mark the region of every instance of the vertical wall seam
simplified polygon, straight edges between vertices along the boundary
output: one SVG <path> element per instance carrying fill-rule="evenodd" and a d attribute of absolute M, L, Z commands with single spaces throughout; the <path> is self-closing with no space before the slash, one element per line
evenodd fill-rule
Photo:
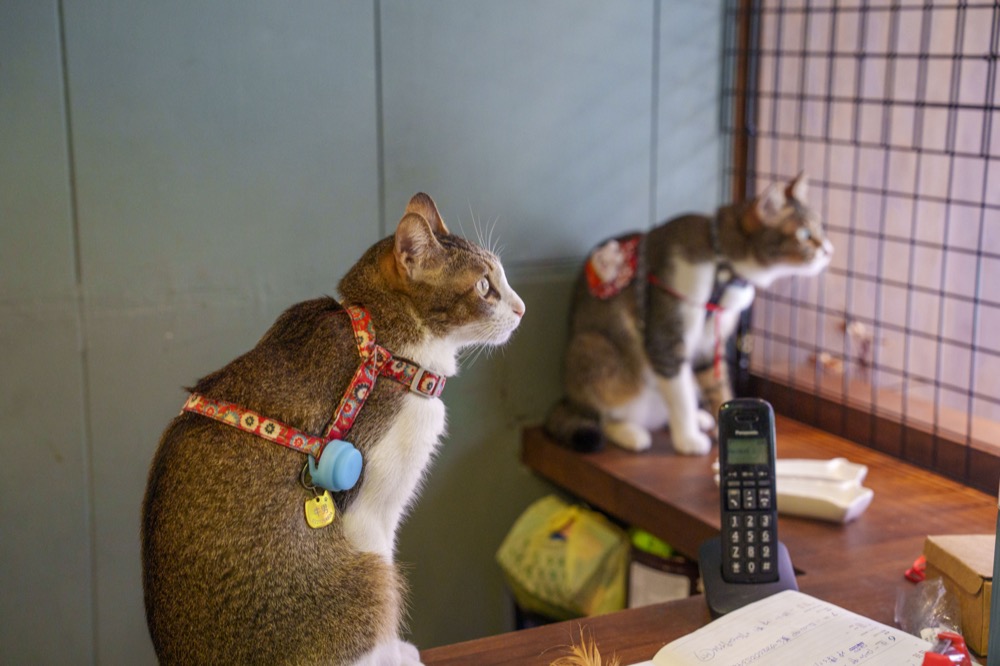
<path fill-rule="evenodd" d="M 75 155 L 73 139 L 69 83 L 68 78 L 68 61 L 65 30 L 65 18 L 62 0 L 59 0 L 57 8 L 58 14 L 60 62 L 62 80 L 64 128 L 66 139 L 68 186 L 70 205 L 70 217 L 73 239 L 73 255 L 75 284 L 79 294 L 83 282 L 81 249 L 77 194 L 75 171 Z"/>
<path fill-rule="evenodd" d="M 661 24 L 661 0 L 653 0 L 653 14 L 651 96 L 650 149 L 649 212 L 648 228 L 652 228 L 659 222 L 657 210 L 658 204 L 658 169 L 659 149 L 658 140 L 659 118 L 659 105 L 660 39 L 662 31 Z"/>
<path fill-rule="evenodd" d="M 97 589 L 96 522 L 94 503 L 94 488 L 91 408 L 89 391 L 90 381 L 88 351 L 89 347 L 84 292 L 84 281 L 78 189 L 77 184 L 75 146 L 73 129 L 65 12 L 63 0 L 57 0 L 57 13 L 63 100 L 64 131 L 66 140 L 67 184 L 69 199 L 69 211 L 72 233 L 76 312 L 81 378 L 80 386 L 83 432 L 81 441 L 85 495 L 82 502 L 87 524 L 88 544 L 87 551 L 90 573 L 90 614 L 91 644 L 89 663 L 96 665 L 99 646 Z"/>
<path fill-rule="evenodd" d="M 386 218 L 386 202 L 384 130 L 382 58 L 381 21 L 381 0 L 373 0 L 374 28 L 375 99 L 376 109 L 376 142 L 378 214 L 379 238 L 389 235 Z"/>

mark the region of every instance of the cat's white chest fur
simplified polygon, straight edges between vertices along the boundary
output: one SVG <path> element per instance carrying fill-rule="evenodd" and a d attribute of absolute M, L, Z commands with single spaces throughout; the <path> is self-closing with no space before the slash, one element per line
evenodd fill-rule
<path fill-rule="evenodd" d="M 751 306 L 755 296 L 755 289 L 751 284 L 743 283 L 729 285 L 723 292 L 718 304 L 718 309 L 713 311 L 713 316 L 706 317 L 703 329 L 698 336 L 694 356 L 701 359 L 710 360 L 714 358 L 717 345 L 723 345 L 736 329 L 741 312 Z"/>
<path fill-rule="evenodd" d="M 714 348 L 716 335 L 726 338 L 733 332 L 740 313 L 752 304 L 755 294 L 755 288 L 747 282 L 731 284 L 725 288 L 718 303 L 711 307 L 707 305 L 716 283 L 718 267 L 713 263 L 691 263 L 676 255 L 674 262 L 677 270 L 674 276 L 676 291 L 683 296 L 682 310 L 684 337 L 690 357 Z M 709 315 L 710 311 L 720 319 L 718 323 Z"/>
<path fill-rule="evenodd" d="M 440 399 L 409 394 L 405 396 L 399 414 L 382 438 L 372 446 L 366 458 L 362 486 L 354 502 L 344 514 L 344 534 L 357 549 L 382 555 L 387 561 L 392 561 L 397 527 L 416 494 L 425 471 L 446 427 L 445 406 Z"/>
<path fill-rule="evenodd" d="M 344 514 L 344 535 L 357 549 L 378 554 L 392 562 L 396 531 L 418 491 L 425 472 L 446 428 L 445 406 L 441 400 L 410 393 L 404 397 L 400 411 L 389 428 L 378 441 L 373 443 L 366 455 L 362 485 L 354 502 Z M 477 321 L 442 338 L 432 336 L 425 331 L 421 342 L 394 350 L 400 355 L 438 374 L 453 376 L 457 370 L 457 353 L 468 344 L 501 344 L 507 340 L 519 323 L 524 311 L 524 303 L 509 287 L 501 269 L 497 270 L 499 278 L 495 285 L 502 295 L 502 304 L 487 325 Z"/>

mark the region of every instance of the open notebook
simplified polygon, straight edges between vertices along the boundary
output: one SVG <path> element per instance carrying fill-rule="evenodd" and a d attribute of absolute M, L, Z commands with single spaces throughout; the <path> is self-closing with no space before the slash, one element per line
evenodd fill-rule
<path fill-rule="evenodd" d="M 637 666 L 763 666 L 771 665 L 874 666 L 919 666 L 931 644 L 919 638 L 797 591 L 788 590 L 774 595 L 727 614 L 702 628 L 667 645 L 650 661 Z"/>

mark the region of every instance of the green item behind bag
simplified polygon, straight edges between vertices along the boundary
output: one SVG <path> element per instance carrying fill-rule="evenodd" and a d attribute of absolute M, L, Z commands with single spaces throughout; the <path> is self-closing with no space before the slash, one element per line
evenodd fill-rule
<path fill-rule="evenodd" d="M 602 614 L 625 608 L 626 599 L 626 579 L 629 556 L 629 541 L 626 534 L 600 514 L 581 507 L 568 504 L 557 497 L 549 495 L 531 504 L 515 522 L 498 550 L 496 558 L 519 605 L 526 610 L 559 620 Z"/>
<path fill-rule="evenodd" d="M 648 532 L 639 528 L 631 527 L 628 532 L 632 545 L 639 550 L 664 559 L 670 558 L 674 553 L 673 549 L 669 544 Z"/>

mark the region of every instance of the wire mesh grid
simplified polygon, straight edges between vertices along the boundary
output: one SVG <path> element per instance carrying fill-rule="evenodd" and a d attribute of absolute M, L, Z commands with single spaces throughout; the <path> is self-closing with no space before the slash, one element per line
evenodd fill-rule
<path fill-rule="evenodd" d="M 806 172 L 811 181 L 809 204 L 822 216 L 836 253 L 829 269 L 819 278 L 784 281 L 759 294 L 752 313 L 753 352 L 748 355 L 752 389 L 788 406 L 790 414 L 993 492 L 1000 474 L 1000 334 L 1000 161 L 1000 93 L 996 81 L 1000 2 L 747 0 L 727 2 L 723 128 L 733 136 L 734 151 L 727 165 L 737 195 L 751 196 L 770 182 Z"/>

